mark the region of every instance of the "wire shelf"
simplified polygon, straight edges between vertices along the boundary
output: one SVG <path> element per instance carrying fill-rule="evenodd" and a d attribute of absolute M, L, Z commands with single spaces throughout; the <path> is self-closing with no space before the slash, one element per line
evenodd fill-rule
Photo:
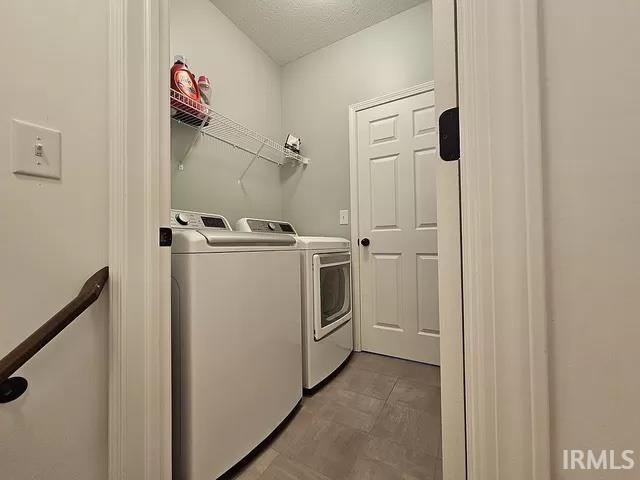
<path fill-rule="evenodd" d="M 215 111 L 205 104 L 192 100 L 176 90 L 171 89 L 170 94 L 172 118 L 175 121 L 193 128 L 208 136 L 249 154 L 281 166 L 292 161 L 305 165 L 309 164 L 309 159 L 258 133 L 231 119 Z"/>

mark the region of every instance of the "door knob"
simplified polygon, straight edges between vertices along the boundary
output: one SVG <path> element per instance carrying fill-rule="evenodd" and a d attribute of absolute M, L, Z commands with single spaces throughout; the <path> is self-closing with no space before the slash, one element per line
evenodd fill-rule
<path fill-rule="evenodd" d="M 370 245 L 370 241 L 369 239 L 365 237 L 360 240 L 360 244 L 365 247 L 369 246 Z"/>

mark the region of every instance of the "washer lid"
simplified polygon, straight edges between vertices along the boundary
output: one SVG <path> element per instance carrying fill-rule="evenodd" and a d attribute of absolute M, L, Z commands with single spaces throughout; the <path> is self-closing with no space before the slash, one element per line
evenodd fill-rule
<path fill-rule="evenodd" d="M 259 233 L 233 232 L 228 231 L 214 230 L 207 229 L 205 230 L 198 230 L 206 239 L 208 245 L 213 246 L 292 246 L 296 245 L 296 239 L 290 235 Z"/>
<path fill-rule="evenodd" d="M 298 236 L 298 241 L 299 247 L 304 250 L 338 249 L 349 250 L 350 248 L 350 241 L 344 238 L 336 237 L 308 236 Z"/>
<path fill-rule="evenodd" d="M 275 250 L 294 250 L 298 248 L 296 238 L 290 235 L 249 233 L 206 228 L 202 229 L 178 229 L 174 231 L 173 237 L 172 254 L 210 253 Z"/>

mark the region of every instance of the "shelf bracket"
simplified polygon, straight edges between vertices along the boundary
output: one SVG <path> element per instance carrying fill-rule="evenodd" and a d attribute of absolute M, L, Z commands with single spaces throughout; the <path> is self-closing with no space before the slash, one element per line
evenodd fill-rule
<path fill-rule="evenodd" d="M 198 127 L 194 135 L 192 140 L 187 147 L 179 163 L 179 169 L 180 171 L 184 170 L 184 162 L 189 156 L 199 137 L 203 137 L 204 133 L 202 129 L 207 120 L 206 116 L 202 121 L 202 122 Z"/>
<path fill-rule="evenodd" d="M 242 185 L 242 181 L 245 176 L 250 168 L 251 168 L 257 158 L 259 157 L 262 150 L 265 145 L 264 141 L 258 150 L 257 150 L 252 159 L 242 173 L 238 179 L 238 184 Z"/>

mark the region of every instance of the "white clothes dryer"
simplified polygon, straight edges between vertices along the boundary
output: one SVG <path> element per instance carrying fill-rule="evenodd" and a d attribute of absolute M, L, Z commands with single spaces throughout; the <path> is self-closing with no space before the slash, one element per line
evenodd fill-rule
<path fill-rule="evenodd" d="M 298 236 L 294 226 L 287 222 L 247 218 L 242 218 L 236 224 L 236 231 L 271 233 L 286 235 L 296 235 L 300 252 L 302 288 L 303 384 L 306 389 L 312 389 L 328 377 L 345 362 L 353 350 L 351 259 L 350 242 L 345 238 Z"/>

